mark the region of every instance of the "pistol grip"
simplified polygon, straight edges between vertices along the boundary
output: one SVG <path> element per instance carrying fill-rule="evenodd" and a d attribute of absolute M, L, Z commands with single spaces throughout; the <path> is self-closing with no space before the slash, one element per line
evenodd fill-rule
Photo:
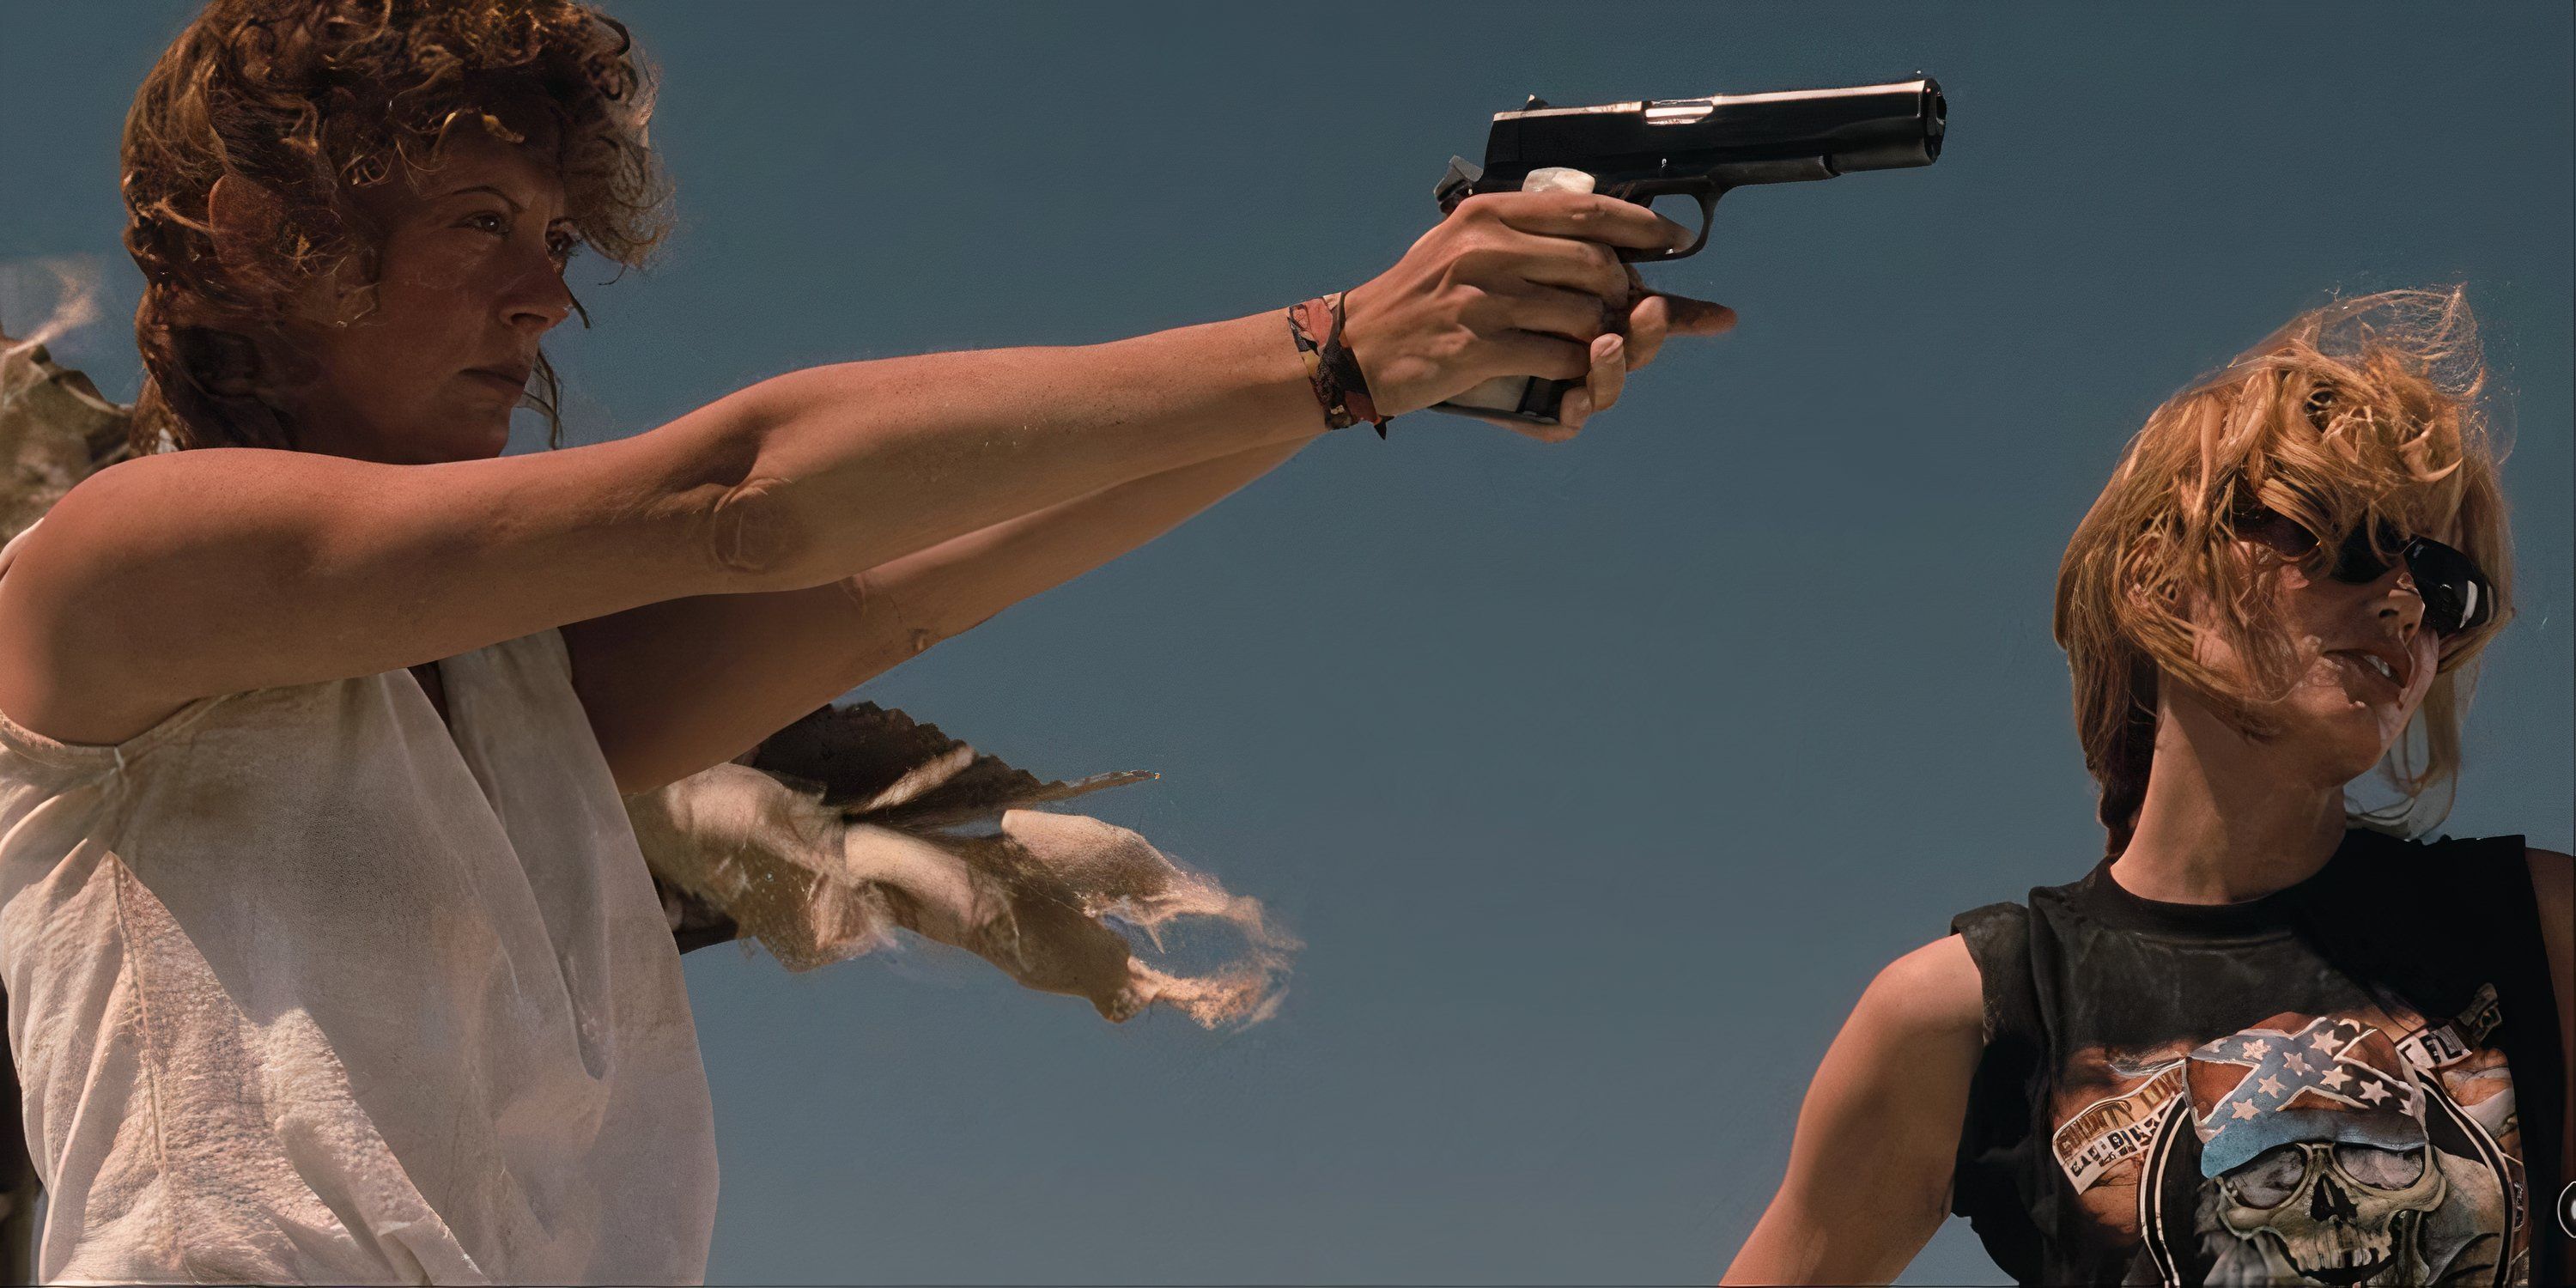
<path fill-rule="evenodd" d="M 1491 379 L 1429 409 L 1548 426 L 1558 425 L 1563 395 L 1584 382 L 1528 376 L 1508 376 Z M 1714 206 L 1728 189 L 1708 187 L 1702 180 L 1649 180 L 1616 183 L 1602 194 L 1650 207 L 1657 196 L 1685 193 L 1695 198 L 1701 207 L 1702 225 L 1697 238 L 1688 247 L 1669 251 L 1637 251 L 1622 247 L 1617 253 L 1621 260 L 1632 264 L 1661 262 L 1690 256 L 1705 247 L 1714 218 Z M 1471 165 L 1453 156 L 1450 170 L 1437 193 L 1447 214 L 1474 184 Z M 1524 185 L 1556 186 L 1540 179 L 1551 170 L 1534 171 Z"/>
<path fill-rule="evenodd" d="M 1583 382 L 1557 380 L 1540 377 L 1509 376 L 1490 379 L 1453 398 L 1435 405 L 1431 409 L 1545 426 L 1558 425 L 1563 395 Z"/>

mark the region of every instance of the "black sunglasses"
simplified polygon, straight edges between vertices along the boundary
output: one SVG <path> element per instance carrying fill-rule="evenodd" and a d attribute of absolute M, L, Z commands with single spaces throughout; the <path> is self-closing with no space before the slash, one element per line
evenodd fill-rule
<path fill-rule="evenodd" d="M 2393 550 L 2406 567 L 2425 605 L 2424 624 L 2440 638 L 2485 625 L 2493 617 L 2494 587 L 2471 559 L 2457 549 L 2426 537 L 2407 538 L 2383 519 L 2374 529 L 2357 526 L 2339 542 L 2331 577 L 2347 584 L 2367 584 L 2381 578 L 2393 564 L 2380 556 L 2379 550 Z M 2305 559 L 2321 545 L 2319 537 L 2295 521 L 2263 507 L 2253 507 L 2238 518 L 2234 526 L 2239 535 L 2256 540 L 2292 559 Z"/>

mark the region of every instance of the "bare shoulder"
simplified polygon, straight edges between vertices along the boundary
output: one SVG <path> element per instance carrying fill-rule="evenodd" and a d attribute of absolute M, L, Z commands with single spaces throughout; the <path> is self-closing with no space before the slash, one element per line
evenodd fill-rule
<path fill-rule="evenodd" d="M 52 506 L 0 581 L 0 708 L 21 724 L 67 742 L 114 745 L 200 697 L 376 675 L 665 599 L 769 589 L 765 574 L 728 557 L 721 517 L 748 414 L 704 412 L 644 434 L 550 452 L 422 464 L 389 464 L 308 452 L 233 447 L 160 454 L 118 463 L 84 479 Z"/>
<path fill-rule="evenodd" d="M 1883 1283 L 1892 1281 L 1939 1227 L 1947 1214 L 1955 1158 L 1983 1045 L 1981 977 L 1963 939 L 1954 934 L 1905 953 L 1877 972 L 1820 1062 L 1803 1102 L 1780 1189 L 1725 1274 L 1726 1283 Z"/>
<path fill-rule="evenodd" d="M 24 534 L 0 584 L 0 709 L 23 725 L 76 744 L 113 745 L 143 731 L 199 695 L 171 690 L 162 660 L 123 648 L 158 627 L 190 631 L 191 623 L 142 621 L 118 595 L 121 569 L 176 566 L 185 559 L 186 548 L 229 512 L 223 503 L 246 468 L 297 481 L 293 492 L 328 493 L 304 486 L 312 469 L 301 454 L 274 450 L 241 449 L 149 455 L 118 462 L 78 482 Z M 87 630 L 83 623 L 112 617 L 115 629 Z"/>
<path fill-rule="evenodd" d="M 1981 975 L 1963 937 L 1954 933 L 1903 954 L 1882 969 L 1868 987 L 1854 1012 L 1855 1024 L 1863 1021 L 1909 1038 L 1968 1038 L 1983 1044 L 1983 995 Z"/>

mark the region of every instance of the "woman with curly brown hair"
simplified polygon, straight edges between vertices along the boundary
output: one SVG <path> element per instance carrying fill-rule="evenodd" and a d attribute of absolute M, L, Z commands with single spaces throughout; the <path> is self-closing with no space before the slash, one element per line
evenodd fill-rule
<path fill-rule="evenodd" d="M 2469 312 L 2458 292 L 2391 292 L 2314 311 L 2149 416 L 2067 548 L 2058 583 L 2056 636 L 2069 655 L 2086 764 L 2100 785 L 2108 854 L 2081 880 L 1959 915 L 1951 935 L 1896 960 L 1867 989 L 1813 1077 L 1783 1184 L 1731 1267 L 1726 1282 L 1884 1282 L 1903 1269 L 1950 1211 L 1969 1217 L 1996 1262 L 2022 1283 L 2565 1283 L 2565 1242 L 2550 1209 L 2576 1162 L 2570 1083 L 2576 883 L 2567 855 L 2527 847 L 2521 837 L 2419 840 L 2447 812 L 2476 659 L 2512 614 L 2504 501 L 2476 399 L 2482 378 Z M 2374 810 L 2346 791 L 2377 765 L 2397 798 Z"/>
<path fill-rule="evenodd" d="M 572 0 L 215 0 L 169 49 L 138 95 L 124 138 L 129 248 L 148 281 L 136 325 L 149 381 L 138 403 L 139 455 L 84 480 L 0 553 L 0 947 L 29 1142 L 50 1198 L 38 1274 L 45 1280 L 688 1282 L 703 1277 L 716 1182 L 709 1102 L 675 950 L 620 800 L 723 762 L 877 672 L 1165 531 L 1334 429 L 1430 406 L 1503 374 L 1575 380 L 1556 439 L 1609 405 L 1670 333 L 1724 330 L 1722 307 L 1640 293 L 1616 251 L 1683 245 L 1689 232 L 1633 204 L 1566 191 L 1472 197 L 1372 282 L 1287 309 L 1098 345 L 941 354 L 791 371 L 626 439 L 521 457 L 499 455 L 521 398 L 552 414 L 541 337 L 577 308 L 562 271 L 577 245 L 630 265 L 655 243 L 663 195 L 645 140 L 651 83 L 618 24 Z"/>

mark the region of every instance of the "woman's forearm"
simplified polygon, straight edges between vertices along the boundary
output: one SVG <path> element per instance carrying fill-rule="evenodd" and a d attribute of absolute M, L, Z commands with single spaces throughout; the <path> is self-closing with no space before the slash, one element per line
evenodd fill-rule
<path fill-rule="evenodd" d="M 951 539 L 843 579 L 860 605 L 861 679 L 881 673 L 939 641 L 964 632 L 1012 604 L 1070 580 L 1154 539 L 1288 459 L 1314 439 L 1311 435 L 1259 447 L 1123 483 Z"/>
<path fill-rule="evenodd" d="M 792 534 L 784 583 L 821 584 L 1134 479 L 1310 437 L 1323 429 L 1323 416 L 1283 318 L 1269 313 L 1091 346 L 945 353 L 821 367 L 790 373 L 749 390 L 757 450 L 744 487 L 779 531 Z"/>

